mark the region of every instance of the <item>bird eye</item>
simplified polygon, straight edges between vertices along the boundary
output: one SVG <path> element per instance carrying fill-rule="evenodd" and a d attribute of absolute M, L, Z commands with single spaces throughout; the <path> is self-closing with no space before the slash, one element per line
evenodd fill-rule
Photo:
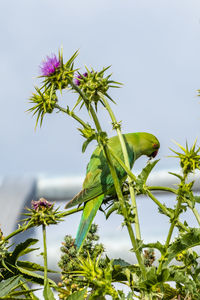
<path fill-rule="evenodd" d="M 158 144 L 155 143 L 152 145 L 153 149 L 158 149 L 159 148 Z"/>

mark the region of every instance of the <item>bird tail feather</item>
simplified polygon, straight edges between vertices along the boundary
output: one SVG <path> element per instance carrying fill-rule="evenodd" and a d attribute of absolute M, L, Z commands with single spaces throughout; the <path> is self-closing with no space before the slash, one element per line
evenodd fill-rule
<path fill-rule="evenodd" d="M 80 250 L 86 237 L 89 230 L 91 226 L 93 220 L 104 198 L 104 195 L 101 195 L 87 202 L 85 205 L 81 219 L 77 233 L 75 243 L 78 249 L 79 250 Z"/>

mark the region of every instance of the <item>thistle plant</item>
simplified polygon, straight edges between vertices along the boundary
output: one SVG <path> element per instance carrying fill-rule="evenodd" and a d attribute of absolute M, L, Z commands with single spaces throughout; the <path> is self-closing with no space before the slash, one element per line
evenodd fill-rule
<path fill-rule="evenodd" d="M 101 208 L 108 219 L 113 212 L 120 214 L 123 218 L 122 225 L 127 228 L 132 245 L 132 250 L 135 254 L 138 263 L 134 264 L 117 259 L 104 258 L 104 270 L 101 269 L 100 263 L 103 253 L 97 253 L 93 247 L 85 252 L 85 246 L 88 242 L 89 235 L 81 247 L 77 245 L 77 240 L 67 236 L 61 251 L 65 253 L 61 260 L 60 266 L 64 272 L 62 276 L 63 281 L 60 285 L 62 299 L 67 299 L 74 295 L 75 299 L 84 299 L 87 294 L 87 299 L 105 299 L 105 295 L 111 295 L 113 299 L 198 299 L 200 291 L 198 282 L 199 278 L 199 266 L 197 261 L 198 255 L 191 248 L 200 244 L 200 228 L 190 228 L 186 222 L 180 222 L 180 215 L 189 208 L 200 225 L 200 217 L 196 207 L 200 197 L 193 194 L 193 182 L 188 182 L 188 175 L 200 167 L 199 149 L 196 145 L 196 141 L 190 149 L 186 143 L 186 148 L 178 144 L 183 152 L 173 151 L 180 162 L 182 175 L 170 173 L 179 178 L 180 182 L 176 188 L 171 188 L 159 186 L 147 186 L 147 179 L 158 161 L 148 162 L 139 175 L 135 176 L 131 171 L 130 156 L 130 150 L 126 140 L 126 135 L 122 134 L 122 122 L 117 120 L 109 102 L 116 104 L 110 95 L 110 89 L 120 87 L 120 83 L 111 79 L 111 74 L 106 75 L 110 67 L 103 68 L 99 71 L 86 67 L 86 72 L 81 72 L 74 66 L 78 53 L 74 53 L 67 63 L 63 62 L 62 49 L 58 56 L 54 55 L 42 65 L 43 79 L 41 87 L 35 87 L 43 100 L 39 102 L 35 96 L 29 99 L 34 105 L 29 109 L 36 117 L 36 126 L 40 118 L 41 124 L 46 113 L 51 113 L 55 110 L 64 113 L 79 123 L 79 131 L 85 139 L 82 149 L 83 153 L 92 141 L 96 140 L 105 157 L 113 182 L 114 192 L 105 195 Z M 136 199 L 140 194 L 149 198 L 158 206 L 159 212 L 169 219 L 170 224 L 169 231 L 164 244 L 159 242 L 147 244 L 142 240 Z M 117 133 L 121 149 L 122 156 L 116 154 L 115 149 L 111 147 L 108 135 L 102 128 L 98 116 L 98 109 L 99 105 L 103 106 L 110 117 L 112 127 Z M 57 93 L 62 93 L 63 88 L 73 92 L 77 98 L 70 110 L 69 103 L 65 108 L 59 105 Z M 154 191 L 169 192 L 175 196 L 175 204 L 173 208 L 167 206 L 155 196 Z M 126 284 L 130 289 L 130 293 L 126 296 L 114 287 L 115 282 Z M 91 118 L 91 124 L 87 123 L 78 116 L 78 109 L 85 108 Z M 152 145 L 152 152 L 140 152 L 154 158 L 159 150 L 159 142 L 155 141 Z M 125 172 L 127 179 L 127 185 L 121 182 L 119 170 Z M 158 261 L 154 254 L 155 248 L 161 253 Z M 181 267 L 172 263 L 173 258 L 182 263 Z M 179 233 L 173 241 L 172 237 L 176 227 Z M 176 283 L 175 289 L 168 283 L 172 281 Z M 72 209 L 68 214 L 75 213 L 76 209 Z M 84 210 L 84 205 L 76 210 Z M 75 197 L 73 201 L 77 202 Z M 67 215 L 66 211 L 63 216 Z"/>
<path fill-rule="evenodd" d="M 189 227 L 187 219 L 182 221 L 183 213 L 189 209 L 200 226 L 200 217 L 197 207 L 200 202 L 200 196 L 193 193 L 194 181 L 191 181 L 189 175 L 200 169 L 200 149 L 197 145 L 197 140 L 190 148 L 186 142 L 186 147 L 176 143 L 180 150 L 172 150 L 175 158 L 179 159 L 181 173 L 169 173 L 180 181 L 174 188 L 163 186 L 148 186 L 148 178 L 160 160 L 150 161 L 157 156 L 160 144 L 158 140 L 153 135 L 146 133 L 131 133 L 131 139 L 129 134 L 122 134 L 123 123 L 117 119 L 110 105 L 118 103 L 111 96 L 110 89 L 121 87 L 121 83 L 113 80 L 108 67 L 98 70 L 86 67 L 84 72 L 74 66 L 78 55 L 77 51 L 65 62 L 62 48 L 57 55 L 53 54 L 45 59 L 40 66 L 39 85 L 35 87 L 35 91 L 29 99 L 31 106 L 28 111 L 36 117 L 36 125 L 42 126 L 46 114 L 52 114 L 56 112 L 64 113 L 78 123 L 78 131 L 84 139 L 82 148 L 82 152 L 86 151 L 89 144 L 95 141 L 98 146 L 91 156 L 82 190 L 66 205 L 70 210 L 60 211 L 44 198 L 32 202 L 32 207 L 27 209 L 24 219 L 17 230 L 4 237 L 0 231 L 0 268 L 1 272 L 0 293 L 0 299 L 14 299 L 18 290 L 29 299 L 37 299 L 33 291 L 25 285 L 27 281 L 36 282 L 44 286 L 43 293 L 45 299 L 55 299 L 53 294 L 52 287 L 58 291 L 60 299 L 69 300 L 77 299 L 81 300 L 106 299 L 109 295 L 112 299 L 127 300 L 133 299 L 168 300 L 196 300 L 200 299 L 200 271 L 198 251 L 193 248 L 200 245 L 200 228 Z M 108 257 L 105 247 L 100 243 L 97 233 L 97 226 L 91 224 L 98 208 L 103 212 L 107 220 L 113 213 L 119 214 L 122 219 L 121 225 L 127 228 L 132 248 L 127 250 L 133 252 L 133 259 L 128 262 L 120 258 Z M 64 218 L 83 210 L 82 217 L 76 238 L 65 236 L 61 249 L 61 258 L 59 264 L 61 271 L 61 280 L 57 285 L 48 278 L 46 233 L 46 226 L 58 224 Z M 164 243 L 158 242 L 145 243 L 141 234 L 137 202 L 141 194 L 158 207 L 158 213 L 169 220 L 169 229 Z M 42 226 L 43 238 L 43 250 L 44 266 L 20 260 L 21 256 L 33 250 L 30 246 L 36 244 L 37 240 L 29 239 L 15 246 L 14 250 L 10 251 L 10 238 L 30 228 Z M 98 114 L 99 106 L 105 108 L 105 112 L 109 115 L 112 129 L 117 132 L 117 136 L 110 138 L 103 128 Z M 150 158 L 138 176 L 134 175 L 131 170 L 133 164 L 142 154 Z M 74 95 L 74 102 L 61 107 L 59 100 L 65 88 Z M 166 193 L 170 193 L 174 198 L 174 206 L 170 207 L 162 201 L 162 196 Z M 90 117 L 89 124 L 79 116 L 80 109 L 84 109 Z M 128 287 L 129 291 L 127 294 L 115 283 Z M 29 270 L 36 271 L 43 271 L 44 277 Z M 10 286 L 6 294 L 3 288 L 3 284 Z M 91 179 L 95 181 L 95 186 L 91 185 Z M 157 198 L 156 191 L 162 192 Z M 84 224 L 89 224 L 86 231 Z M 91 191 L 95 193 L 90 196 Z"/>

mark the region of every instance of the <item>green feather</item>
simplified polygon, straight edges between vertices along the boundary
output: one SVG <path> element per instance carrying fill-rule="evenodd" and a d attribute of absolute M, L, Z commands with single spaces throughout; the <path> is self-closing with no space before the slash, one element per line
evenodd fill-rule
<path fill-rule="evenodd" d="M 105 195 L 100 195 L 100 196 L 91 200 L 86 203 L 84 209 L 79 226 L 76 237 L 76 245 L 79 250 L 83 244 L 83 240 L 84 241 L 91 226 L 93 220 L 103 200 L 104 196 Z"/>
<path fill-rule="evenodd" d="M 114 185 L 108 164 L 101 146 L 98 146 L 93 153 L 88 164 L 85 179 L 83 184 L 83 188 L 72 200 L 67 203 L 66 208 L 73 207 L 71 206 L 79 205 L 84 202 L 85 206 L 79 227 L 76 239 L 76 244 L 79 249 L 81 247 L 93 220 L 105 196 L 115 192 Z M 149 157 L 156 155 L 160 145 L 156 137 L 148 133 L 131 133 L 123 135 L 125 142 L 127 148 L 130 166 L 132 168 L 135 160 L 139 158 L 141 155 L 145 155 Z M 118 136 L 114 136 L 108 140 L 108 144 L 116 155 L 124 162 L 124 160 L 120 142 Z M 113 162 L 119 179 L 121 184 L 126 180 L 127 175 L 123 168 L 113 158 Z"/>

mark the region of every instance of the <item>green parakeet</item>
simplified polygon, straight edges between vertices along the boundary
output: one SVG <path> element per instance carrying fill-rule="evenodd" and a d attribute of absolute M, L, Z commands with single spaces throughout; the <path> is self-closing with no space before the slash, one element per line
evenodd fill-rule
<path fill-rule="evenodd" d="M 95 216 L 105 196 L 114 194 L 115 192 L 113 180 L 110 171 L 102 146 L 97 146 L 91 157 L 87 167 L 85 179 L 83 183 L 83 188 L 72 200 L 68 202 L 65 208 L 69 208 L 76 205 L 79 205 L 84 202 L 85 204 L 78 230 L 75 242 L 78 249 L 80 249 L 86 237 Z M 151 134 L 143 132 L 139 132 L 137 133 L 129 133 L 123 135 L 127 148 L 130 166 L 132 168 L 135 160 L 139 158 L 140 156 L 145 155 L 149 157 L 155 157 L 160 146 L 159 142 L 155 136 Z M 114 136 L 108 140 L 108 144 L 116 155 L 123 161 L 124 160 L 122 151 L 118 136 Z M 127 179 L 127 175 L 123 168 L 113 158 L 113 163 L 115 167 L 117 174 L 121 184 Z"/>

